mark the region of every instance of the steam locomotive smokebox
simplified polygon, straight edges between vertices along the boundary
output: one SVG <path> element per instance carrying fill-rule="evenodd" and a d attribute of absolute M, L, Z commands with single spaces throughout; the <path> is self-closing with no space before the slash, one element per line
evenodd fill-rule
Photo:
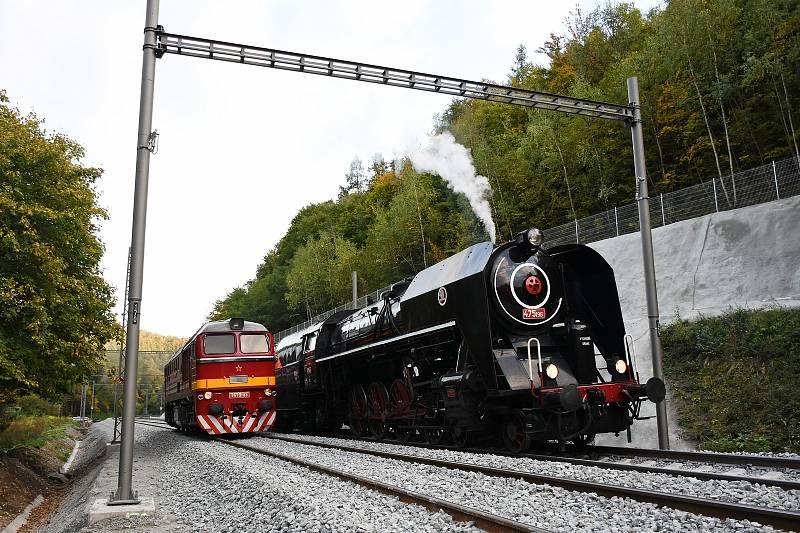
<path fill-rule="evenodd" d="M 494 248 L 490 241 L 474 245 L 420 272 L 412 281 L 401 300 L 401 310 L 409 332 L 454 320 L 471 349 L 476 353 L 491 354 L 491 340 L 489 331 L 486 326 L 489 322 L 489 311 L 484 271 Z M 493 365 L 487 357 L 477 357 L 475 361 L 488 386 L 494 383 Z"/>

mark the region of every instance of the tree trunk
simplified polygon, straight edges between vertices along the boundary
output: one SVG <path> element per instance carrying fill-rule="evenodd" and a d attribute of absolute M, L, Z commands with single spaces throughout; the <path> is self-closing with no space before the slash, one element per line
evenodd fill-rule
<path fill-rule="evenodd" d="M 718 156 L 715 145 L 713 136 L 701 93 L 694 72 L 692 63 L 687 52 L 687 60 L 692 81 L 695 88 L 710 141 L 718 173 L 725 197 L 730 206 L 730 201 L 726 186 L 722 178 L 722 174 Z"/>
<path fill-rule="evenodd" d="M 711 46 L 714 65 L 715 75 L 718 86 L 719 93 L 717 97 L 721 113 L 725 136 L 729 160 L 730 175 L 732 183 L 733 202 L 735 207 L 737 203 L 737 197 L 734 173 L 732 152 L 730 143 L 730 139 L 727 126 L 727 120 L 724 108 L 721 91 L 721 82 L 718 69 L 717 57 L 715 49 L 709 37 L 709 46 Z"/>
<path fill-rule="evenodd" d="M 424 232 L 419 201 L 418 199 L 416 185 L 414 181 L 412 181 L 412 186 L 414 194 L 418 215 L 421 237 L 422 243 L 423 263 L 425 268 L 427 268 L 426 247 Z"/>
<path fill-rule="evenodd" d="M 573 199 L 571 193 L 571 189 L 568 180 L 568 176 L 563 154 L 560 147 L 557 137 L 553 131 L 553 139 L 561 160 L 565 183 L 567 188 L 570 204 L 574 220 L 577 220 L 576 213 L 574 208 Z"/>
<path fill-rule="evenodd" d="M 799 169 L 800 169 L 800 151 L 798 151 L 797 137 L 795 133 L 791 111 L 791 105 L 789 99 L 788 93 L 785 82 L 785 80 L 782 70 L 781 72 L 781 77 L 784 94 L 787 106 L 787 111 L 791 133 L 791 136 L 795 152 L 796 161 Z"/>

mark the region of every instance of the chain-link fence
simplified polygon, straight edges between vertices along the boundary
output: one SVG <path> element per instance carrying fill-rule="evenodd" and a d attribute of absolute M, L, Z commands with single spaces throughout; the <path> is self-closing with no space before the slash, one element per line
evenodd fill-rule
<path fill-rule="evenodd" d="M 800 194 L 800 161 L 795 158 L 788 158 L 721 178 L 713 178 L 696 185 L 668 193 L 651 196 L 649 204 L 652 228 L 716 212 L 744 207 Z M 640 230 L 637 203 L 632 203 L 545 230 L 546 242 L 550 245 L 593 242 Z"/>
<path fill-rule="evenodd" d="M 720 211 L 753 205 L 800 194 L 800 159 L 788 158 L 721 178 L 714 178 L 683 189 L 650 197 L 651 224 L 654 228 Z M 578 243 L 584 244 L 639 231 L 638 205 L 631 203 L 545 230 L 545 242 L 551 245 Z M 276 341 L 324 320 L 336 312 L 363 307 L 370 301 L 379 301 L 381 294 L 391 287 L 386 287 L 360 297 L 355 304 L 350 302 L 316 316 L 302 323 L 275 334 Z"/>

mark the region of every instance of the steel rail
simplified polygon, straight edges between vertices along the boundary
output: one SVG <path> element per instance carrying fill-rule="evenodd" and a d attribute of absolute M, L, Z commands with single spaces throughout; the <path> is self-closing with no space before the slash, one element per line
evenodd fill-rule
<path fill-rule="evenodd" d="M 800 469 L 800 458 L 734 454 L 693 451 L 666 450 L 601 446 L 592 445 L 585 451 L 601 454 L 660 458 L 661 459 L 721 463 L 737 465 L 745 465 L 775 468 Z"/>
<path fill-rule="evenodd" d="M 364 63 L 216 40 L 169 33 L 161 29 L 158 34 L 158 55 L 172 54 L 230 62 L 386 85 L 496 102 L 612 120 L 634 121 L 634 111 L 631 106 L 576 98 L 485 82 L 481 82 Z"/>
<path fill-rule="evenodd" d="M 465 448 L 449 445 L 439 445 L 415 442 L 401 442 L 383 441 L 392 444 L 427 449 L 435 449 L 480 454 L 490 454 L 498 456 L 514 458 L 525 458 L 544 461 L 558 462 L 623 471 L 630 471 L 671 475 L 685 477 L 692 477 L 703 480 L 717 480 L 731 482 L 741 481 L 750 483 L 776 487 L 785 490 L 800 490 L 800 481 L 794 480 L 755 477 L 721 472 L 711 472 L 687 469 L 683 464 L 672 467 L 664 467 L 615 462 L 599 459 L 589 459 L 564 455 L 540 453 L 530 453 L 514 454 L 501 450 L 469 447 Z M 349 435 L 335 437 L 356 442 L 381 442 L 374 439 L 368 438 L 357 439 Z M 705 461 L 699 458 L 690 459 L 694 461 L 713 462 L 714 456 L 721 454 L 700 454 L 713 456 Z M 593 446 L 581 451 L 582 455 L 591 454 L 596 451 Z M 667 457 L 672 452 L 666 451 L 666 457 L 657 456 L 669 460 L 682 460 L 678 458 Z M 274 431 L 270 434 L 292 435 Z M 660 450 L 651 450 L 647 449 L 646 452 L 663 452 Z M 621 449 L 632 451 L 639 449 Z M 725 460 L 719 464 L 728 464 Z M 626 455 L 639 456 L 632 453 Z M 774 468 L 783 468 L 779 465 Z M 688 452 L 676 452 L 679 454 Z"/>
<path fill-rule="evenodd" d="M 717 480 L 731 482 L 741 481 L 749 483 L 775 487 L 785 490 L 800 490 L 800 481 L 781 479 L 763 478 L 725 473 L 709 472 L 692 470 L 613 462 L 596 459 L 587 459 L 554 455 L 528 453 L 516 455 L 492 450 L 465 448 L 459 448 L 451 446 L 441 446 L 398 443 L 399 445 L 473 453 L 488 453 L 505 457 L 515 457 L 546 461 L 558 462 L 609 469 L 613 470 L 663 474 L 684 477 L 691 477 L 703 480 Z M 702 461 L 713 462 L 719 454 L 698 452 L 676 452 L 666 451 L 666 454 L 653 455 L 661 459 Z M 273 432 L 276 437 L 308 444 L 318 444 L 314 442 Z M 687 453 L 709 458 L 707 459 L 682 457 Z M 644 449 L 645 452 L 664 452 L 659 450 Z M 738 463 L 729 463 L 752 465 L 748 460 Z M 604 451 L 601 453 L 616 454 L 616 451 Z M 798 468 L 787 466 L 779 465 L 778 468 Z M 761 456 L 748 456 L 743 457 L 765 458 Z M 798 461 L 788 458 L 777 458 L 792 461 Z M 680 457 L 667 457 L 675 454 Z M 719 461 L 723 464 L 730 464 L 725 461 Z M 593 447 L 588 452 L 596 451 Z M 638 450 L 621 448 L 629 451 Z M 166 428 L 172 428 L 164 423 Z M 378 442 L 368 440 L 364 442 Z M 630 452 L 626 455 L 635 455 Z"/>
<path fill-rule="evenodd" d="M 719 501 L 710 499 L 600 483 L 596 482 L 536 474 L 522 471 L 410 455 L 394 452 L 385 452 L 338 444 L 338 445 L 307 441 L 282 435 L 262 434 L 262 437 L 300 443 L 324 448 L 340 450 L 407 462 L 481 473 L 497 477 L 521 479 L 531 483 L 561 487 L 568 490 L 587 493 L 595 493 L 606 498 L 619 497 L 721 519 L 750 520 L 782 529 L 800 530 L 800 512 L 768 508 L 745 504 Z"/>
<path fill-rule="evenodd" d="M 454 520 L 461 522 L 472 522 L 477 526 L 487 531 L 497 532 L 512 531 L 542 533 L 549 531 L 473 508 L 428 495 L 398 487 L 362 476 L 334 468 L 325 466 L 296 457 L 278 452 L 265 450 L 238 442 L 215 437 L 214 441 L 246 450 L 255 453 L 276 458 L 296 464 L 324 474 L 337 477 L 346 481 L 351 481 L 370 489 L 392 496 L 398 497 L 401 501 L 419 505 L 433 512 L 443 511 L 452 516 Z"/>
<path fill-rule="evenodd" d="M 333 468 L 324 466 L 295 457 L 271 451 L 264 450 L 245 444 L 217 437 L 210 437 L 214 441 L 263 455 L 269 456 L 303 466 L 327 475 L 331 475 L 347 481 L 351 481 L 370 489 L 392 496 L 398 497 L 402 502 L 420 505 L 432 512 L 444 511 L 457 521 L 464 522 L 472 521 L 477 526 L 487 531 L 496 532 L 510 531 L 540 533 L 551 533 L 548 530 L 536 527 L 439 498 L 392 486 L 382 482 Z M 147 422 L 137 419 L 136 423 L 161 429 L 175 429 L 165 423 L 155 423 Z"/>
<path fill-rule="evenodd" d="M 782 479 L 764 478 L 740 475 L 723 472 L 711 472 L 686 469 L 684 465 L 680 465 L 683 469 L 616 462 L 599 459 L 586 459 L 575 457 L 527 453 L 518 456 L 538 460 L 560 462 L 586 466 L 590 466 L 615 470 L 664 474 L 685 477 L 692 477 L 703 480 L 716 480 L 732 482 L 741 481 L 768 486 L 772 486 L 787 490 L 800 490 L 800 481 Z"/>

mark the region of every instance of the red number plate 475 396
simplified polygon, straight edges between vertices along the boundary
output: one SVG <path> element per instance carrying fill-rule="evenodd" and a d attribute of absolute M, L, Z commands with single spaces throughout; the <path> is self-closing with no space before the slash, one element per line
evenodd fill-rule
<path fill-rule="evenodd" d="M 546 318 L 546 311 L 545 308 L 535 309 L 523 308 L 522 319 L 542 319 Z"/>
<path fill-rule="evenodd" d="M 245 399 L 250 397 L 250 392 L 248 391 L 238 391 L 234 392 L 229 392 L 229 398 L 234 399 Z"/>

